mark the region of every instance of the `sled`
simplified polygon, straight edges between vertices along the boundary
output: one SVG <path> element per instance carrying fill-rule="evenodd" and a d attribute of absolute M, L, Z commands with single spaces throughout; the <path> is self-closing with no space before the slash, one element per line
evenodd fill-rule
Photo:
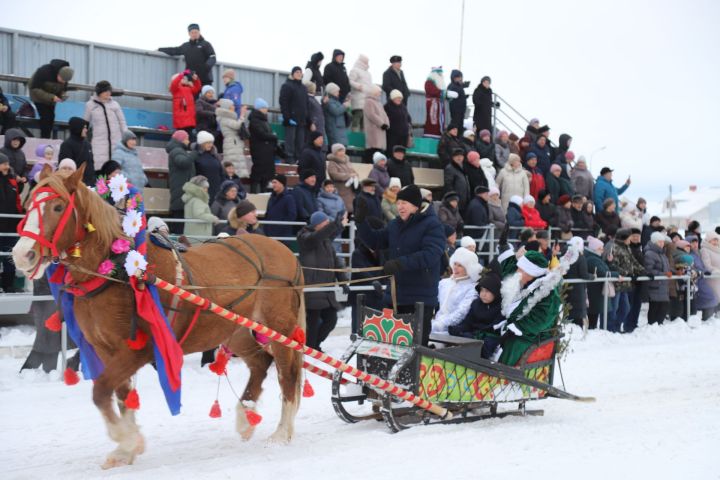
<path fill-rule="evenodd" d="M 331 402 L 335 411 L 342 420 L 352 423 L 368 420 L 384 421 L 392 432 L 398 432 L 411 426 L 441 423 L 461 423 L 513 415 L 543 415 L 543 410 L 530 410 L 526 408 L 527 402 L 553 397 L 577 401 L 592 401 L 592 398 L 576 396 L 552 386 L 560 336 L 549 338 L 529 348 L 515 366 L 504 365 L 481 358 L 482 341 L 447 335 L 431 335 L 429 340 L 446 345 L 435 349 L 421 346 L 423 305 L 418 303 L 413 314 L 395 314 L 390 308 L 379 311 L 364 305 L 364 295 L 358 295 L 357 308 L 362 320 L 359 334 L 352 335 L 352 342 L 342 357 L 342 362 L 349 363 L 355 358 L 359 369 L 387 380 L 415 394 L 420 398 L 445 407 L 452 413 L 452 418 L 441 418 L 362 382 L 347 382 L 340 370 L 333 374 Z"/>

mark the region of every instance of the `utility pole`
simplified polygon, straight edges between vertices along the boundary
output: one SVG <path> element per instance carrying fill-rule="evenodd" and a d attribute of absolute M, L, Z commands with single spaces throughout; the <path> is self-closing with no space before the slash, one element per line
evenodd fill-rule
<path fill-rule="evenodd" d="M 464 26 L 465 0 L 461 0 L 462 4 L 461 5 L 461 18 L 460 33 L 459 54 L 458 69 L 462 71 L 462 58 L 463 48 Z"/>
<path fill-rule="evenodd" d="M 669 215 L 670 223 L 674 222 L 673 221 L 672 211 L 674 204 L 672 197 L 672 185 L 669 185 L 669 189 L 668 206 Z"/>

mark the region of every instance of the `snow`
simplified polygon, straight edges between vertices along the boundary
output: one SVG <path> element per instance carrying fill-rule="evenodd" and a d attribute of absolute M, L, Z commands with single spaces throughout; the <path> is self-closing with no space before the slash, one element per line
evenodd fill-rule
<path fill-rule="evenodd" d="M 382 422 L 371 421 L 350 425 L 337 418 L 330 404 L 330 381 L 311 376 L 316 395 L 304 400 L 297 418 L 295 438 L 289 446 L 268 445 L 266 441 L 279 419 L 280 405 L 276 374 L 271 370 L 258 409 L 264 418 L 250 442 L 242 442 L 234 429 L 234 397 L 224 379 L 219 387 L 223 418 L 213 420 L 207 416 L 216 394 L 217 376 L 200 367 L 199 355 L 187 356 L 183 376 L 183 412 L 175 418 L 169 415 L 153 370 L 146 366 L 137 377 L 141 406 L 138 417 L 148 448 L 131 466 L 103 472 L 98 466 L 114 447 L 91 400 L 91 381 L 68 387 L 59 381 L 59 372 L 16 374 L 23 359 L 0 358 L 0 478 L 150 478 L 154 480 L 192 478 L 268 478 L 319 479 L 362 478 L 366 479 L 501 478 L 567 479 L 648 478 L 718 478 L 715 454 L 720 436 L 720 348 L 720 318 L 701 323 L 696 317 L 688 324 L 680 320 L 660 326 L 644 326 L 628 336 L 592 330 L 585 339 L 576 327 L 570 328 L 571 349 L 561 366 L 569 392 L 598 398 L 596 403 L 588 404 L 552 399 L 532 403 L 527 407 L 545 409 L 543 417 L 511 417 L 457 425 L 420 426 L 392 435 Z M 235 359 L 228 368 L 234 389 L 242 390 L 248 371 Z M 330 337 L 323 348 L 330 354 L 339 357 L 349 343 L 345 334 Z"/>

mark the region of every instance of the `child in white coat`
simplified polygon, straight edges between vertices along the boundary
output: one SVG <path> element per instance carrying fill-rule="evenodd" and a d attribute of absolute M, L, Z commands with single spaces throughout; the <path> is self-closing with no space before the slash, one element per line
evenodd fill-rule
<path fill-rule="evenodd" d="M 466 316 L 473 301 L 478 296 L 475 286 L 482 270 L 477 255 L 465 248 L 458 248 L 451 257 L 449 262 L 453 272 L 451 276 L 440 281 L 438 289 L 439 310 L 432 322 L 432 333 L 448 334 L 448 327 L 459 324 Z"/>

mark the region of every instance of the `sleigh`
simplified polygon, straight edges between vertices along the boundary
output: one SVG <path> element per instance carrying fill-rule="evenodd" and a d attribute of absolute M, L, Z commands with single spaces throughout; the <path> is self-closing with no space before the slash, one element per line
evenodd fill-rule
<path fill-rule="evenodd" d="M 349 363 L 355 358 L 359 369 L 387 380 L 413 393 L 422 399 L 442 406 L 452 413 L 451 418 L 441 418 L 362 382 L 347 382 L 340 371 L 334 372 L 332 388 L 332 404 L 338 416 L 346 422 L 353 423 L 365 420 L 384 420 L 393 433 L 418 424 L 460 423 L 511 415 L 543 415 L 543 410 L 530 410 L 526 408 L 527 402 L 552 397 L 580 401 L 591 401 L 592 399 L 575 396 L 552 386 L 560 337 L 553 337 L 531 346 L 514 367 L 481 359 L 482 341 L 447 335 L 431 335 L 431 341 L 443 343 L 445 347 L 432 349 L 421 345 L 423 304 L 416 304 L 415 314 L 398 315 L 389 309 L 380 311 L 364 306 L 364 296 L 359 296 L 357 308 L 362 320 L 359 334 L 353 335 L 351 344 L 342 357 L 342 362 Z"/>

